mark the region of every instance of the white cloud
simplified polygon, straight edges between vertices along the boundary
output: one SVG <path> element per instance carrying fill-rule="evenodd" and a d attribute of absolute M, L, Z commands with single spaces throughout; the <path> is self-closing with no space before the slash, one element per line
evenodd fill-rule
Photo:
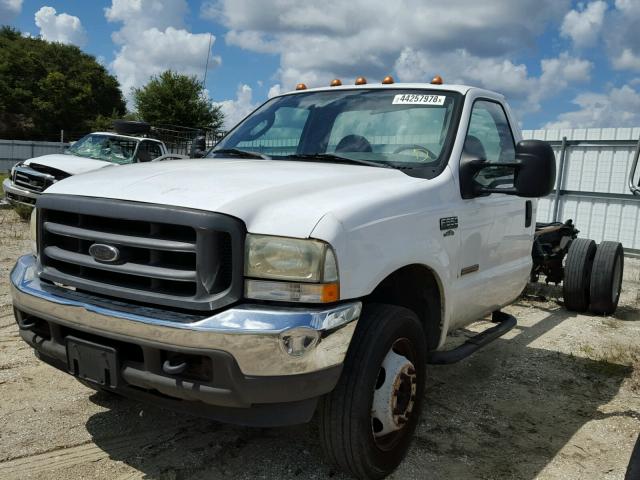
<path fill-rule="evenodd" d="M 575 46 L 582 48 L 594 45 L 599 36 L 604 21 L 605 13 L 608 7 L 606 2 L 599 0 L 590 3 L 580 9 L 575 9 L 570 11 L 565 15 L 560 32 L 563 37 L 571 38 Z"/>
<path fill-rule="evenodd" d="M 459 83 L 475 85 L 503 93 L 513 104 L 517 113 L 521 114 L 538 110 L 542 101 L 556 95 L 571 84 L 588 81 L 593 65 L 589 61 L 573 57 L 565 52 L 554 58 L 542 59 L 541 64 L 541 73 L 539 77 L 531 76 L 525 64 L 515 64 L 509 60 L 497 58 L 482 58 L 470 54 L 465 50 L 439 55 L 431 55 L 405 48 L 400 55 L 394 67 L 400 81 L 428 81 L 436 73 L 441 74 L 447 83 Z"/>
<path fill-rule="evenodd" d="M 121 43 L 126 41 L 128 37 L 132 36 L 137 32 L 153 28 L 164 31 L 167 27 L 184 28 L 184 18 L 188 11 L 188 6 L 185 0 L 112 0 L 112 5 L 104 9 L 106 19 L 110 22 L 123 22 L 123 28 L 114 34 L 114 41 Z"/>
<path fill-rule="evenodd" d="M 287 90 L 302 81 L 310 85 L 324 85 L 336 76 L 349 81 L 359 75 L 380 79 L 390 73 L 392 65 L 403 63 L 402 53 L 415 52 L 428 59 L 441 58 L 463 51 L 471 58 L 490 58 L 500 64 L 513 54 L 533 45 L 536 38 L 553 19 L 562 17 L 569 5 L 568 0 L 523 0 L 516 2 L 500 0 L 449 0 L 445 9 L 441 2 L 427 2 L 423 0 L 405 0 L 394 2 L 383 0 L 327 0 L 322 4 L 289 0 L 219 0 L 206 2 L 201 11 L 201 15 L 221 21 L 229 28 L 226 38 L 227 42 L 252 51 L 274 53 L 280 55 L 279 83 Z M 429 60 L 430 65 L 437 67 L 431 74 L 442 71 L 442 65 Z"/>
<path fill-rule="evenodd" d="M 268 98 L 272 98 L 272 97 L 280 95 L 282 93 L 282 89 L 280 84 L 276 84 L 271 86 L 268 92 L 267 97 Z"/>
<path fill-rule="evenodd" d="M 122 28 L 112 34 L 112 40 L 121 47 L 116 54 L 111 66 L 122 86 L 123 92 L 130 102 L 131 88 L 143 86 L 151 77 L 169 69 L 185 74 L 201 77 L 204 73 L 210 43 L 214 46 L 215 36 L 205 33 L 191 33 L 185 28 L 184 19 L 188 11 L 188 6 L 185 0 L 112 0 L 111 6 L 105 9 L 105 18 L 111 22 L 122 22 Z M 222 63 L 220 57 L 213 55 L 209 60 L 209 70 Z"/>
<path fill-rule="evenodd" d="M 335 77 L 348 84 L 361 74 L 373 81 L 379 81 L 388 74 L 393 74 L 400 81 L 428 81 L 436 74 L 442 75 L 447 83 L 469 83 L 502 92 L 514 103 L 516 111 L 522 113 L 539 110 L 541 101 L 557 95 L 571 84 L 587 80 L 593 64 L 566 53 L 554 59 L 546 59 L 540 64 L 541 76 L 534 76 L 523 63 L 515 62 L 513 58 L 534 45 L 536 39 L 550 23 L 562 18 L 571 6 L 569 0 L 521 0 L 517 2 L 501 0 L 449 0 L 444 9 L 441 2 L 418 0 L 400 0 L 394 3 L 383 0 L 327 0 L 322 4 L 289 0 L 207 0 L 201 7 L 201 16 L 223 23 L 228 29 L 225 39 L 229 43 L 251 51 L 280 55 L 280 63 L 275 84 L 269 91 L 269 96 L 291 89 L 299 82 L 312 86 L 326 85 Z"/>
<path fill-rule="evenodd" d="M 250 113 L 258 106 L 252 102 L 253 91 L 249 85 L 243 84 L 238 87 L 235 100 L 225 100 L 221 102 L 214 102 L 214 104 L 220 107 L 225 116 L 224 121 L 224 129 L 229 130 Z"/>
<path fill-rule="evenodd" d="M 640 25 L 640 1 L 636 0 L 615 0 L 615 8 L 610 10 L 605 19 L 605 26 L 602 34 L 606 44 L 608 55 L 614 69 L 623 70 L 640 71 L 640 35 L 638 35 L 638 25 Z"/>
<path fill-rule="evenodd" d="M 640 93 L 628 84 L 618 88 L 611 88 L 607 93 L 599 93 L 589 92 L 578 95 L 573 101 L 580 109 L 559 115 L 556 121 L 548 123 L 544 128 L 564 128 L 615 127 L 628 127 L 640 125 Z"/>
<path fill-rule="evenodd" d="M 0 25 L 9 24 L 16 16 L 20 14 L 22 7 L 23 0 L 0 0 Z"/>
<path fill-rule="evenodd" d="M 111 65 L 119 80 L 125 93 L 129 95 L 131 87 L 139 87 L 148 81 L 151 76 L 159 74 L 167 69 L 171 69 L 183 74 L 194 75 L 199 77 L 203 75 L 209 43 L 209 34 L 194 34 L 182 29 L 168 27 L 163 31 L 153 28 L 141 31 L 134 37 L 127 37 L 127 41 L 123 43 Z M 220 63 L 219 57 L 214 57 L 209 63 L 209 68 Z"/>
<path fill-rule="evenodd" d="M 87 40 L 87 34 L 78 17 L 62 13 L 58 14 L 54 8 L 49 6 L 42 6 L 35 14 L 35 22 L 40 30 L 40 36 L 45 40 L 80 46 L 85 45 Z"/>
<path fill-rule="evenodd" d="M 636 55 L 630 48 L 624 48 L 619 56 L 612 58 L 612 64 L 615 69 L 620 70 L 636 70 L 640 71 L 640 55 Z"/>

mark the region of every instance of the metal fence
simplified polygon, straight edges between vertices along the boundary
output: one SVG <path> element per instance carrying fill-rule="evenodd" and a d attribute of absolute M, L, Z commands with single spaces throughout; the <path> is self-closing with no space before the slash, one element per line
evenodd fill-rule
<path fill-rule="evenodd" d="M 0 140 L 0 173 L 9 171 L 14 164 L 20 161 L 44 155 L 62 152 L 72 144 L 68 142 L 5 140 Z M 189 155 L 194 138 L 199 135 L 204 136 L 207 148 L 212 147 L 224 136 L 225 132 L 207 130 L 189 129 L 182 127 L 173 127 L 164 126 L 160 127 L 154 127 L 150 136 L 163 141 L 170 153 L 185 155 Z"/>
<path fill-rule="evenodd" d="M 628 189 L 628 177 L 635 151 L 640 147 L 640 128 L 599 128 L 595 129 L 572 129 L 524 130 L 523 138 L 545 140 L 551 143 L 556 153 L 557 162 L 557 185 L 553 193 L 538 202 L 538 221 L 562 221 L 572 218 L 583 236 L 599 241 L 605 240 L 620 241 L 627 251 L 640 254 L 640 196 L 633 196 Z M 18 161 L 42 155 L 61 152 L 69 143 L 7 140 L 0 140 L 0 171 L 7 171 Z M 195 133 L 164 127 L 167 145 L 172 153 L 188 154 Z M 205 133 L 208 146 L 212 146 L 221 138 L 221 134 Z"/>
<path fill-rule="evenodd" d="M 609 240 L 621 242 L 627 252 L 640 254 L 640 197 L 632 195 L 628 189 L 628 178 L 634 154 L 640 146 L 640 128 L 595 128 L 591 129 L 571 129 L 529 130 L 523 132 L 523 138 L 545 140 L 552 144 L 556 154 L 557 174 L 556 188 L 552 194 L 539 201 L 537 219 L 541 221 L 562 221 L 572 219 L 583 236 L 599 242 Z"/>
<path fill-rule="evenodd" d="M 54 142 L 31 141 L 9 140 L 0 140 L 0 172 L 4 172 L 10 170 L 13 165 L 20 161 L 39 156 L 55 153 L 60 153 L 69 145 L 68 143 Z"/>

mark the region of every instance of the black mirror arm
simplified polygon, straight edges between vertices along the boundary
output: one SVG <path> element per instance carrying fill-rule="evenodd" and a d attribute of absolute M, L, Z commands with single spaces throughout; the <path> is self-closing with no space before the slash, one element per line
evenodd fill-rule
<path fill-rule="evenodd" d="M 478 190 L 479 185 L 474 179 L 475 175 L 488 165 L 486 159 L 464 153 L 460 162 L 459 179 L 462 198 L 467 199 L 474 198 L 482 194 Z"/>
<path fill-rule="evenodd" d="M 483 186 L 476 183 L 478 193 L 483 194 L 500 193 L 510 195 L 518 195 L 518 192 L 516 188 L 500 188 L 500 189 L 488 187 Z M 517 172 L 522 165 L 521 162 L 509 162 L 507 163 L 490 163 L 485 165 L 485 168 L 492 167 L 508 168 L 512 168 L 517 176 Z"/>
<path fill-rule="evenodd" d="M 498 193 L 510 195 L 518 195 L 518 191 L 514 188 L 492 188 L 483 186 L 476 182 L 474 178 L 477 173 L 486 168 L 496 167 L 505 168 L 513 168 L 516 174 L 522 165 L 522 162 L 491 163 L 482 158 L 467 156 L 463 156 L 460 168 L 460 179 L 461 183 L 462 197 L 466 199 L 488 195 L 494 193 Z"/>
<path fill-rule="evenodd" d="M 464 154 L 460 164 L 460 176 L 461 194 L 464 199 L 468 199 L 488 195 L 492 193 L 500 193 L 512 195 L 517 195 L 516 188 L 502 188 L 500 189 L 485 187 L 476 182 L 474 178 L 478 172 L 486 168 L 495 167 L 519 169 L 521 165 L 521 162 L 498 163 L 489 163 L 486 159 Z"/>

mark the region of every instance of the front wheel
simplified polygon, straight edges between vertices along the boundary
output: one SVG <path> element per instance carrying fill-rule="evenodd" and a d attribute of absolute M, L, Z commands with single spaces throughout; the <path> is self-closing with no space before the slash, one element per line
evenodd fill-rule
<path fill-rule="evenodd" d="M 346 359 L 341 377 L 336 388 L 322 399 L 319 410 L 320 441 L 327 459 L 345 471 L 358 478 L 365 479 L 378 479 L 386 477 L 398 466 L 407 452 L 421 412 L 425 380 L 427 343 L 423 329 L 417 316 L 410 310 L 398 306 L 372 304 L 365 306 Z"/>

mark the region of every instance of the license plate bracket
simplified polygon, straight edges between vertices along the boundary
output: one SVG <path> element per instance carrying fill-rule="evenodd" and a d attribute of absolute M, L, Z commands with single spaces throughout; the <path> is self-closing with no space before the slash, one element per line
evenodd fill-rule
<path fill-rule="evenodd" d="M 118 355 L 115 348 L 98 344 L 73 337 L 66 337 L 66 347 L 69 373 L 79 378 L 105 387 L 116 388 L 118 383 L 119 365 Z"/>

